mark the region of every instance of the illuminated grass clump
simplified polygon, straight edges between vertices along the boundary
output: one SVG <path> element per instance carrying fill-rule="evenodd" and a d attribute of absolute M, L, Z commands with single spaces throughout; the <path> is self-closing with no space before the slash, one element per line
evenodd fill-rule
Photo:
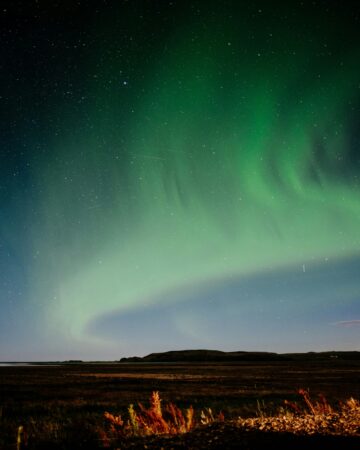
<path fill-rule="evenodd" d="M 129 420 L 125 420 L 119 415 L 114 415 L 108 412 L 104 414 L 108 424 L 108 430 L 105 434 L 104 438 L 114 438 L 124 436 L 144 436 L 168 434 L 171 435 L 182 434 L 191 431 L 196 425 L 201 424 L 205 425 L 218 421 L 223 421 L 224 417 L 222 413 L 215 417 L 211 409 L 206 408 L 200 412 L 200 420 L 196 421 L 193 407 L 191 406 L 184 412 L 174 404 L 170 403 L 162 407 L 159 392 L 153 392 L 150 399 L 150 407 L 146 408 L 140 403 L 138 403 L 139 409 L 138 413 L 132 404 L 128 408 Z"/>
<path fill-rule="evenodd" d="M 306 390 L 300 390 L 299 393 L 302 397 L 303 405 L 285 400 L 285 407 L 282 407 L 276 415 L 269 416 L 263 413 L 253 418 L 239 418 L 235 420 L 229 420 L 229 423 L 234 424 L 245 431 L 284 432 L 306 435 L 312 434 L 354 436 L 360 435 L 360 402 L 352 397 L 335 408 L 330 405 L 324 396 L 319 395 L 319 401 L 313 401 Z M 214 415 L 210 408 L 203 409 L 198 416 L 199 420 L 195 419 L 196 415 L 194 410 L 191 406 L 184 412 L 172 403 L 167 404 L 162 409 L 160 396 L 158 392 L 153 392 L 150 401 L 150 407 L 146 408 L 139 402 L 139 413 L 135 410 L 133 405 L 129 405 L 128 412 L 129 417 L 126 421 L 120 415 L 116 416 L 106 411 L 105 416 L 107 423 L 106 431 L 102 431 L 102 441 L 109 441 L 122 437 L 165 435 L 174 435 L 186 433 L 201 425 L 209 425 L 215 422 L 224 422 L 224 414 Z"/>
<path fill-rule="evenodd" d="M 336 411 L 329 403 L 324 396 L 320 395 L 318 401 L 312 401 L 307 391 L 300 389 L 299 393 L 302 397 L 305 406 L 301 406 L 294 402 L 285 401 L 286 408 L 282 408 L 276 416 L 264 416 L 253 418 L 238 418 L 237 425 L 246 430 L 254 430 L 278 432 L 290 432 L 296 434 L 305 434 L 309 435 L 314 434 L 349 435 L 360 435 L 360 402 L 352 398 L 348 399 L 345 403 L 341 403 Z"/>

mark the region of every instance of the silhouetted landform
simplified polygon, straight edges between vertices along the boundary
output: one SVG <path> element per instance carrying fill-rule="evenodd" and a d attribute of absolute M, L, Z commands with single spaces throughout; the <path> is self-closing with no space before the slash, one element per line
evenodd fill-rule
<path fill-rule="evenodd" d="M 332 359 L 337 360 L 360 360 L 360 352 L 356 351 L 337 351 L 319 352 L 297 353 L 291 353 L 281 354 L 269 352 L 249 352 L 243 351 L 231 352 L 227 352 L 216 350 L 204 350 L 190 350 L 170 351 L 159 353 L 152 353 L 143 357 L 133 357 L 121 358 L 119 362 L 134 363 L 180 362 L 220 362 L 265 361 L 318 361 L 325 360 L 327 361 Z"/>
<path fill-rule="evenodd" d="M 62 363 L 67 364 L 80 364 L 84 362 L 81 360 L 67 360 Z"/>

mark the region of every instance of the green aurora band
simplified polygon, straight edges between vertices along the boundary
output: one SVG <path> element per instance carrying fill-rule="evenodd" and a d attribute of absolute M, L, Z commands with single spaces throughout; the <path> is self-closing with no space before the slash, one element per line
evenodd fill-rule
<path fill-rule="evenodd" d="M 49 331 L 83 339 L 88 322 L 105 312 L 134 309 L 153 303 L 165 293 L 227 277 L 238 277 L 292 265 L 320 264 L 329 258 L 345 258 L 359 251 L 360 203 L 358 178 L 349 168 L 350 104 L 358 87 L 360 53 L 352 51 L 334 60 L 325 51 L 322 60 L 318 56 L 322 41 L 314 35 L 312 44 L 278 29 L 270 36 L 253 40 L 244 31 L 230 30 L 221 22 L 210 33 L 208 29 L 198 31 L 196 42 L 192 38 L 192 28 L 176 32 L 145 74 L 142 83 L 110 89 L 98 81 L 109 79 L 121 69 L 108 55 L 95 78 L 88 81 L 88 89 L 95 97 L 91 119 L 94 128 L 85 132 L 87 117 L 63 119 L 72 133 L 54 141 L 52 159 L 38 169 L 37 177 L 43 181 L 43 195 L 38 200 L 43 216 L 42 225 L 34 230 L 33 245 L 39 255 L 33 266 L 33 302 L 50 299 L 44 303 Z M 133 103 L 133 112 L 123 109 Z"/>

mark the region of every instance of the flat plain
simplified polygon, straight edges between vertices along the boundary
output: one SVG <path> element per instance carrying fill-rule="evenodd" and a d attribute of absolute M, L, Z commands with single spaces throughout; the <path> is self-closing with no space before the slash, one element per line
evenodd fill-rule
<path fill-rule="evenodd" d="M 284 404 L 284 400 L 302 403 L 298 393 L 299 389 L 306 389 L 314 400 L 320 394 L 324 395 L 329 403 L 335 405 L 351 397 L 360 399 L 360 361 L 330 359 L 326 361 L 294 361 L 215 363 L 83 363 L 0 367 L 0 449 L 4 450 L 21 448 L 38 449 L 50 449 L 102 448 L 101 431 L 105 426 L 104 411 L 126 417 L 128 405 L 147 404 L 152 391 L 159 391 L 164 403 L 171 402 L 181 408 L 187 408 L 192 405 L 197 415 L 205 408 L 211 408 L 215 415 L 221 411 L 225 417 L 225 424 L 218 424 L 192 432 L 185 436 L 168 439 L 160 437 L 125 440 L 112 448 L 167 448 L 240 448 L 260 448 L 264 439 L 280 439 L 277 448 L 287 448 L 292 437 L 270 435 L 266 433 L 248 434 L 245 440 L 230 424 L 232 419 L 275 414 Z M 308 443 L 303 436 L 291 443 L 292 447 L 307 445 L 319 446 L 316 435 Z M 327 437 L 326 449 L 342 445 L 339 437 Z M 356 448 L 360 443 L 357 437 L 345 438 L 347 448 Z M 24 431 L 17 440 L 20 425 Z"/>

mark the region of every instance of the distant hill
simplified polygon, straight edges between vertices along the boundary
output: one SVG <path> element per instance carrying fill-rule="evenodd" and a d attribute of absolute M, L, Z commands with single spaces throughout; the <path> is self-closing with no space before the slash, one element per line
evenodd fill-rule
<path fill-rule="evenodd" d="M 218 362 L 265 361 L 307 361 L 305 360 L 314 361 L 327 360 L 331 359 L 338 360 L 360 360 L 360 352 L 355 351 L 347 352 L 335 352 L 337 351 L 324 352 L 292 353 L 282 354 L 267 352 L 249 352 L 243 351 L 229 352 L 225 352 L 217 350 L 210 350 L 200 349 L 198 350 L 190 350 L 170 351 L 159 353 L 152 353 L 143 357 L 133 357 L 121 358 L 120 362 L 131 363 L 180 362 Z"/>

